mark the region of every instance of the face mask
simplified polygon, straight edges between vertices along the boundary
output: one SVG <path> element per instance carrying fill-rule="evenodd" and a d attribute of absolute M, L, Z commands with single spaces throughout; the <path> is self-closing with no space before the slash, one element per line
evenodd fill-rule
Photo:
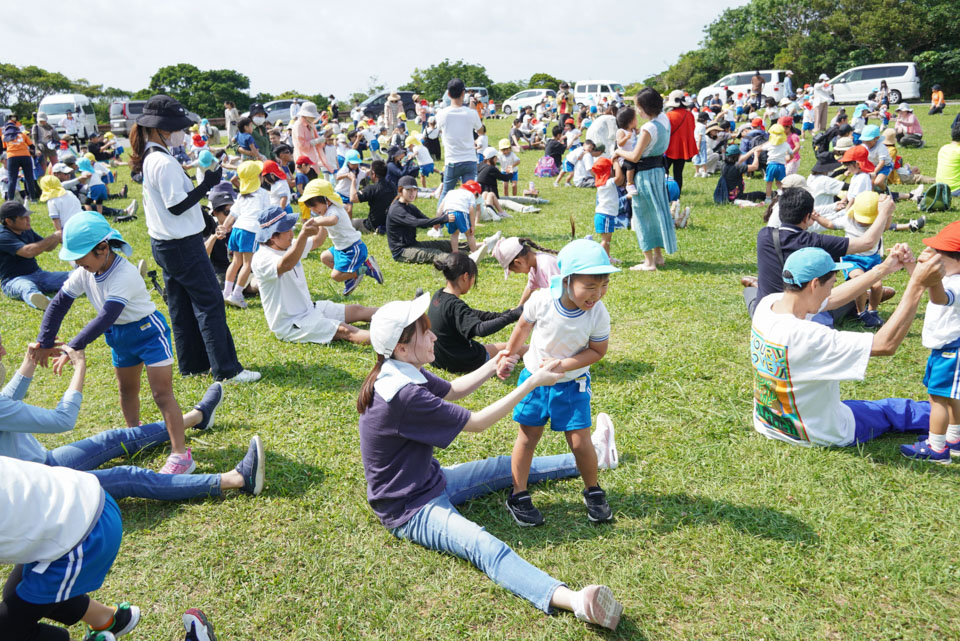
<path fill-rule="evenodd" d="M 183 145 L 185 136 L 182 131 L 172 131 L 168 142 L 170 147 L 178 147 Z"/>
<path fill-rule="evenodd" d="M 259 126 L 263 124 L 266 120 L 266 118 L 262 116 L 254 116 L 252 120 L 255 125 Z"/>

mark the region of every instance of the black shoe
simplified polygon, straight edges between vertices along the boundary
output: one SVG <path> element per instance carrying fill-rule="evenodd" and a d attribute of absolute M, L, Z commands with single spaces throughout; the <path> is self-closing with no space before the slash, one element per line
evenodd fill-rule
<path fill-rule="evenodd" d="M 612 511 L 606 499 L 605 491 L 598 486 L 593 486 L 582 491 L 584 503 L 587 507 L 588 517 L 591 522 L 604 522 L 612 520 Z"/>
<path fill-rule="evenodd" d="M 541 513 L 533 504 L 533 503 L 528 491 L 524 491 L 506 498 L 506 506 L 511 515 L 519 526 L 523 527 L 538 526 L 544 524 L 544 519 Z"/>

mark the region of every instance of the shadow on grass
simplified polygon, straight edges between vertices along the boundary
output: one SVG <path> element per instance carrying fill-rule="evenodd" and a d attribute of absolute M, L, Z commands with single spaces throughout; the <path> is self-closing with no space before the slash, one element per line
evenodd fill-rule
<path fill-rule="evenodd" d="M 853 447 L 835 448 L 836 450 L 862 458 L 868 459 L 874 463 L 910 469 L 920 474 L 935 474 L 942 478 L 957 479 L 960 474 L 960 465 L 945 464 L 939 464 L 907 458 L 900 453 L 900 445 L 915 443 L 922 436 L 926 434 L 912 433 L 890 433 L 881 437 Z"/>
<path fill-rule="evenodd" d="M 283 363 L 259 366 L 258 370 L 262 373 L 262 381 L 267 382 L 273 386 L 286 388 L 290 386 L 328 390 L 332 387 L 349 387 L 353 389 L 358 389 L 362 380 L 346 370 L 324 362 L 308 364 L 296 361 L 288 361 Z M 318 350 L 325 347 L 317 345 Z"/>

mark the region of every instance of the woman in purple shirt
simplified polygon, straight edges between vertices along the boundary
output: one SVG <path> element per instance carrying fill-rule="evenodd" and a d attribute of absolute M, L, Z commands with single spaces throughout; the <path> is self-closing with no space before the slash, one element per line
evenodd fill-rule
<path fill-rule="evenodd" d="M 449 383 L 422 368 L 434 360 L 434 337 L 425 313 L 431 297 L 427 293 L 412 301 L 394 301 L 380 308 L 371 321 L 370 334 L 378 360 L 363 384 L 358 401 L 360 442 L 369 502 L 380 521 L 397 537 L 468 560 L 498 584 L 550 614 L 556 607 L 573 611 L 577 618 L 615 630 L 623 610 L 607 586 L 590 585 L 577 592 L 522 559 L 504 543 L 458 512 L 455 505 L 511 486 L 510 457 L 503 456 L 442 468 L 433 455 L 434 447 L 447 448 L 461 431 L 481 432 L 501 419 L 535 387 L 554 384 L 561 375 L 550 362 L 503 398 L 474 413 L 450 402 L 468 396 L 495 373 L 500 356 L 491 359 L 478 369 Z M 578 475 L 573 454 L 567 454 L 535 458 L 531 470 L 531 482 Z"/>

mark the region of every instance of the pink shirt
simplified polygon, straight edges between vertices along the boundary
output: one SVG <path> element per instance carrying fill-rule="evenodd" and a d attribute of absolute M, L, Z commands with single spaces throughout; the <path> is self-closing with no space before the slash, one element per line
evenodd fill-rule
<path fill-rule="evenodd" d="M 321 161 L 319 152 L 314 142 L 319 136 L 314 125 L 305 118 L 302 117 L 297 119 L 292 132 L 294 155 L 295 159 L 305 154 L 316 165 L 321 167 Z"/>
<path fill-rule="evenodd" d="M 923 129 L 914 113 L 907 113 L 897 117 L 895 128 L 897 133 L 907 134 L 911 134 L 919 136 L 923 136 Z"/>
<path fill-rule="evenodd" d="M 537 267 L 531 269 L 528 274 L 528 287 L 535 289 L 549 288 L 551 278 L 560 273 L 556 256 L 544 253 L 536 253 Z"/>
<path fill-rule="evenodd" d="M 793 161 L 800 161 L 800 147 L 799 143 L 800 137 L 798 134 L 792 133 L 787 137 L 789 143 L 797 148 L 797 150 L 792 158 Z"/>

